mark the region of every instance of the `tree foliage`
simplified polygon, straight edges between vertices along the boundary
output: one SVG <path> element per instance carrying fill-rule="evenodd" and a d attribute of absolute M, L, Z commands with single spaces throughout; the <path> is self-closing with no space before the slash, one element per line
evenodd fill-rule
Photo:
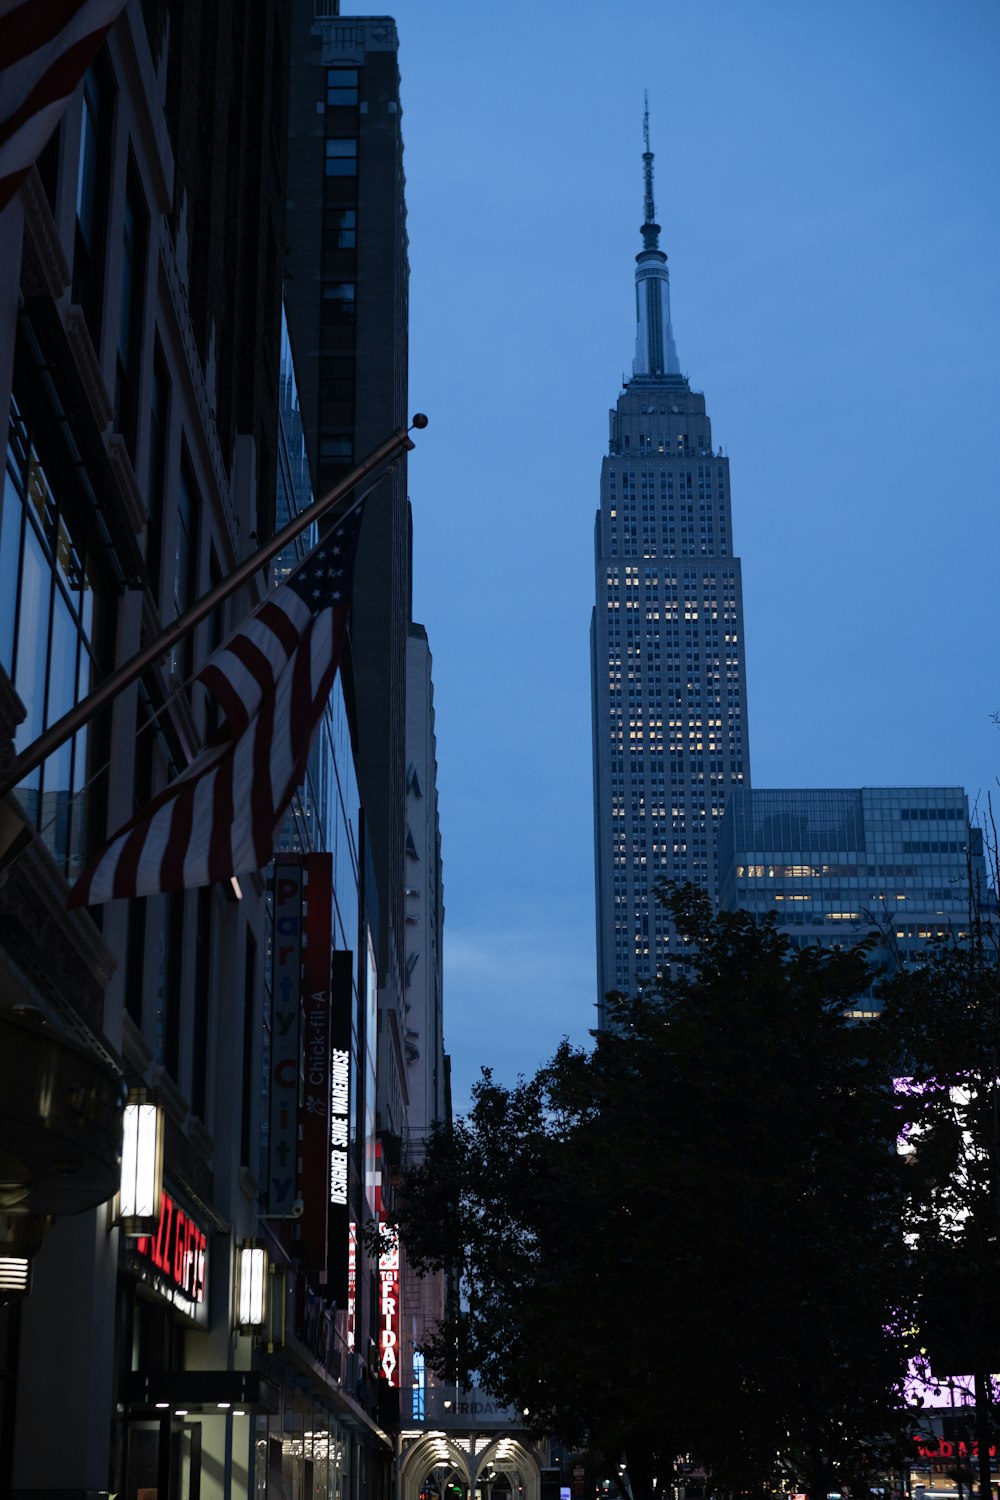
<path fill-rule="evenodd" d="M 909 1146 L 907 1227 L 913 1239 L 920 1278 L 919 1320 L 932 1368 L 940 1375 L 1000 1370 L 1000 925 L 988 899 L 975 900 L 964 928 L 944 932 L 928 947 L 919 968 L 901 971 L 883 989 L 886 1023 L 898 1035 L 905 1059 L 906 1082 L 901 1091 L 902 1129 Z"/>
<path fill-rule="evenodd" d="M 906 1173 L 895 1153 L 894 1059 L 881 1027 L 853 1025 L 845 1016 L 869 982 L 865 946 L 846 952 L 794 949 L 771 921 L 740 913 L 711 918 L 705 896 L 687 886 L 666 896 L 687 956 L 646 995 L 612 1001 L 613 1029 L 598 1034 L 590 1053 L 564 1045 L 536 1077 L 505 1089 L 484 1071 L 467 1118 L 435 1134 L 425 1160 L 404 1182 L 400 1228 L 412 1262 L 454 1269 L 462 1291 L 424 1353 L 440 1374 L 481 1385 L 529 1414 L 533 1427 L 601 1452 L 610 1467 L 625 1455 L 636 1500 L 666 1487 L 679 1452 L 708 1464 L 717 1490 L 765 1492 L 780 1471 L 819 1495 L 847 1480 L 863 1486 L 866 1465 L 894 1432 L 905 1369 L 908 1252 L 899 1228 Z"/>

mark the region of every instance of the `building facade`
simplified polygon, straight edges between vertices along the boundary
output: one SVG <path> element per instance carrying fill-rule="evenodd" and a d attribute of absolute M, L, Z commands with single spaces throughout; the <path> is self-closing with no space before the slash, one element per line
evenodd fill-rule
<path fill-rule="evenodd" d="M 346 657 L 271 869 L 221 885 L 68 913 L 66 894 L 96 846 L 177 773 L 218 725 L 217 709 L 192 674 L 268 586 L 261 574 L 0 803 L 0 1124 L 5 1148 L 0 1240 L 0 1490 L 6 1494 L 322 1495 L 327 1500 L 385 1500 L 391 1484 L 398 1392 L 383 1376 L 381 1266 L 366 1237 L 408 1128 L 407 957 L 407 881 L 405 739 L 409 550 L 405 473 L 398 465 L 369 494 Z M 371 21 L 313 33 L 337 8 L 267 0 L 246 5 L 130 0 L 37 165 L 0 217 L 0 397 L 10 417 L 0 524 L 0 765 L 201 596 L 405 419 L 406 250 L 394 24 Z M 148 1233 L 116 1209 L 125 1091 L 155 1096 L 165 1123 L 162 1202 Z M 317 142 L 293 131 L 296 211 L 318 209 L 317 234 L 290 272 L 319 299 L 292 331 L 281 323 L 289 99 L 309 77 L 324 114 Z M 437 1008 L 430 1045 L 440 1047 L 440 849 L 434 841 L 425 906 L 436 924 L 421 951 Z M 266 1265 L 264 1311 L 248 1322 L 243 1271 Z M 429 674 L 420 707 L 424 749 L 434 741 Z M 433 755 L 419 782 L 437 833 Z M 63 1399 L 53 1442 L 52 1369 L 57 1358 Z M 30 1288 L 5 1280 L 30 1263 Z M 59 1078 L 58 1106 L 45 1096 L 45 1079 Z M 275 565 L 279 579 L 310 538 Z"/>
<path fill-rule="evenodd" d="M 404 1047 L 409 1101 L 402 1151 L 403 1165 L 416 1166 L 422 1159 L 425 1143 L 433 1127 L 451 1121 L 449 1061 L 444 1044 L 443 965 L 444 897 L 437 775 L 437 755 L 431 657 L 426 630 L 419 624 L 410 625 L 407 644 L 406 919 L 406 971 Z M 418 1276 L 403 1258 L 401 1268 L 400 1417 L 403 1431 L 430 1420 L 429 1398 L 437 1383 L 419 1351 L 424 1335 L 445 1313 L 445 1273 Z"/>
<path fill-rule="evenodd" d="M 716 841 L 718 825 L 731 791 L 750 781 L 740 561 L 734 556 L 728 458 L 714 444 L 704 399 L 681 372 L 671 323 L 669 274 L 655 216 L 647 118 L 643 247 L 636 258 L 637 335 L 633 371 L 610 415 L 609 451 L 602 464 L 600 505 L 595 527 L 596 601 L 591 630 L 599 1025 L 605 1025 L 604 996 L 613 989 L 633 994 L 670 960 L 672 935 L 668 916 L 654 900 L 659 880 L 693 881 L 717 899 Z"/>
<path fill-rule="evenodd" d="M 0 215 L 0 402 L 8 420 L 0 533 L 0 738 L 7 761 L 253 551 L 274 524 L 281 265 L 284 236 L 287 7 L 279 0 L 209 6 L 130 0 L 20 191 Z M 252 1341 L 236 1337 L 238 1248 L 257 1232 L 267 906 L 263 878 L 67 912 L 67 892 L 93 850 L 187 764 L 215 721 L 215 710 L 192 673 L 262 593 L 261 579 L 195 631 L 5 798 L 3 822 L 22 826 L 0 858 L 0 1022 L 23 1033 L 7 1062 L 25 1080 L 45 1047 L 92 1060 L 118 1087 L 117 1135 L 85 1146 L 86 1088 L 68 1090 L 78 1118 L 64 1140 L 65 1164 L 96 1192 L 42 1194 L 38 1214 L 55 1214 L 32 1247 L 30 1290 L 0 1310 L 5 1392 L 0 1419 L 0 1490 L 9 1495 L 119 1493 L 246 1494 L 252 1481 L 254 1413 L 268 1404 Z M 126 1088 L 156 1091 L 165 1122 L 162 1205 L 149 1234 L 130 1233 L 114 1209 L 121 1139 L 121 1095 Z M 51 1146 L 50 1104 L 42 1087 L 29 1098 L 4 1088 L 2 1136 L 24 1148 L 6 1173 L 33 1181 Z M 5 1201 L 17 1208 L 18 1183 L 6 1182 Z"/>
<path fill-rule="evenodd" d="M 295 353 L 304 430 L 316 495 L 321 495 L 407 419 L 408 268 L 398 47 L 396 25 L 389 17 L 341 17 L 331 0 L 292 0 L 287 287 L 288 320 Z M 409 523 L 405 454 L 371 490 L 365 509 L 357 559 L 350 666 L 357 725 L 359 768 L 382 916 L 378 956 L 382 988 L 391 991 L 391 1006 L 400 1009 L 405 959 L 405 723 L 406 643 L 411 599 Z"/>
<path fill-rule="evenodd" d="M 721 821 L 718 845 L 720 905 L 723 910 L 746 910 L 757 916 L 772 915 L 793 946 L 844 947 L 870 934 L 875 936 L 873 985 L 859 1003 L 858 1017 L 874 1014 L 880 1007 L 874 993 L 879 975 L 918 961 L 925 945 L 939 935 L 965 930 L 975 904 L 989 900 L 981 829 L 970 825 L 967 795 L 958 787 L 886 787 L 851 789 L 735 789 Z"/>

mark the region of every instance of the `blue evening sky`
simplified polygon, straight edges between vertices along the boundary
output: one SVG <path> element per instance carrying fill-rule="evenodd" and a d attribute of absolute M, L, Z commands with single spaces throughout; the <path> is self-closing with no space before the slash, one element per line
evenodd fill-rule
<path fill-rule="evenodd" d="M 642 98 L 648 88 L 657 208 L 671 271 L 674 327 L 682 368 L 706 397 L 715 439 L 731 456 L 735 547 L 743 562 L 752 782 L 759 787 L 958 783 L 983 800 L 1000 772 L 997 575 L 1000 565 L 998 244 L 1000 7 L 995 0 L 641 0 L 398 0 L 411 261 L 411 408 L 431 417 L 411 459 L 415 616 L 427 625 L 434 661 L 446 909 L 446 1043 L 453 1056 L 457 1107 L 483 1063 L 507 1081 L 534 1070 L 565 1034 L 584 1042 L 595 1015 L 589 625 L 593 596 L 593 525 L 608 416 L 634 352 L 633 268 L 642 216 Z"/>

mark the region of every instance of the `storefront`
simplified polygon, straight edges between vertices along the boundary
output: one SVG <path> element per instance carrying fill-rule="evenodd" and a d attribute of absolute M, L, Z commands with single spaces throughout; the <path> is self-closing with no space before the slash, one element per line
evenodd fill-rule
<path fill-rule="evenodd" d="M 259 1413 L 277 1409 L 278 1391 L 260 1370 L 230 1368 L 241 1345 L 229 1327 L 231 1300 L 226 1290 L 232 1279 L 231 1240 L 170 1174 L 166 1176 L 156 1226 L 144 1236 L 121 1236 L 118 1309 L 119 1365 L 117 1471 L 121 1500 L 152 1500 L 156 1496 L 195 1500 L 202 1494 L 203 1473 L 225 1477 L 225 1494 L 247 1495 L 254 1421 Z"/>

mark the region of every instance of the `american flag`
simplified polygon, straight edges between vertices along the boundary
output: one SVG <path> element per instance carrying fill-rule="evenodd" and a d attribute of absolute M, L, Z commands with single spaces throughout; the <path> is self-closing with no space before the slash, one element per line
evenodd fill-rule
<path fill-rule="evenodd" d="M 0 210 L 8 203 L 57 126 L 73 92 L 87 70 L 123 6 L 124 0 L 0 0 Z"/>
<path fill-rule="evenodd" d="M 110 840 L 71 891 L 68 906 L 96 905 L 112 899 L 167 892 L 221 881 L 259 869 L 271 858 L 276 827 L 304 776 L 311 742 L 332 687 L 343 649 L 361 507 L 343 519 L 266 599 L 196 675 L 217 700 L 226 719 L 222 732 L 196 758 L 191 765 Z"/>

